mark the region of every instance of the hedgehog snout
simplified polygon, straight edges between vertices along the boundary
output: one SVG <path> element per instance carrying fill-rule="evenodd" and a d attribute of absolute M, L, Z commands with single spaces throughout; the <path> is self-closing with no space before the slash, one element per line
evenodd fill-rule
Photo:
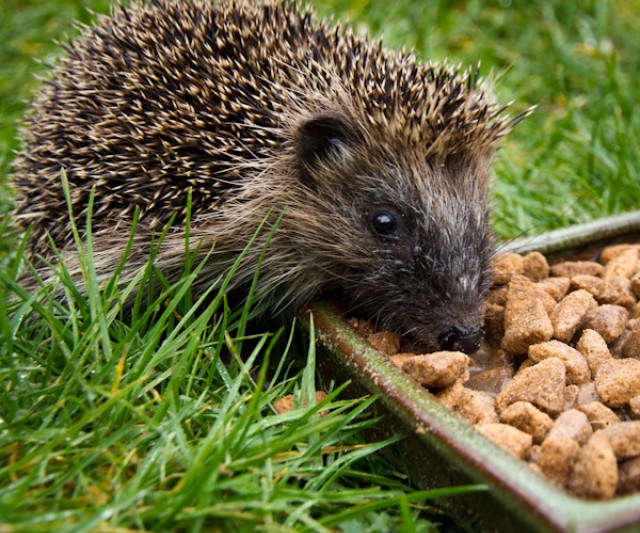
<path fill-rule="evenodd" d="M 483 337 L 483 332 L 481 328 L 477 326 L 469 327 L 454 325 L 439 337 L 438 341 L 442 350 L 455 351 L 460 351 L 469 354 L 471 354 L 478 350 Z"/>

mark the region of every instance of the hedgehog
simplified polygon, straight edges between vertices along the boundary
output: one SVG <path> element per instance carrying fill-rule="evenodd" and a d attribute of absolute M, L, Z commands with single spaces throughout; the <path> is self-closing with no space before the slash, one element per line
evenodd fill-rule
<path fill-rule="evenodd" d="M 317 17 L 313 11 L 294 2 L 273 0 L 151 0 L 126 7 L 118 6 L 69 44 L 34 103 L 22 129 L 23 148 L 15 160 L 14 181 L 19 196 L 17 212 L 23 226 L 30 226 L 30 256 L 46 282 L 49 263 L 59 256 L 71 273 L 79 277 L 80 269 L 60 173 L 67 174 L 71 208 L 77 229 L 83 234 L 92 193 L 92 235 L 96 273 L 103 280 L 113 273 L 125 252 L 136 213 L 136 230 L 124 275 L 130 277 L 147 262 L 155 236 L 167 230 L 154 262 L 170 280 L 182 273 L 187 245 L 204 263 L 193 290 L 205 292 L 239 257 L 262 222 L 263 227 L 235 275 L 232 289 L 243 292 L 260 268 L 258 291 L 274 313 L 300 308 L 322 294 L 347 302 L 347 310 L 396 332 L 422 348 L 474 352 L 482 339 L 483 301 L 491 282 L 490 260 L 494 254 L 488 194 L 491 163 L 499 142 L 527 112 L 511 117 L 495 99 L 490 83 L 480 78 L 477 68 L 455 67 L 446 62 L 419 61 L 413 53 L 386 49 L 382 42 Z"/>

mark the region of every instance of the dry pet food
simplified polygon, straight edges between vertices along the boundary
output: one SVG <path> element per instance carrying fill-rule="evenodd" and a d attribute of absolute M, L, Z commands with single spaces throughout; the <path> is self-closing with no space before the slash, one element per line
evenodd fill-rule
<path fill-rule="evenodd" d="M 446 406 L 464 418 L 488 438 L 570 493 L 582 498 L 604 500 L 640 490 L 640 291 L 640 243 L 609 246 L 602 250 L 597 261 L 567 261 L 549 266 L 546 258 L 538 252 L 523 255 L 508 253 L 495 258 L 494 286 L 485 305 L 485 342 L 478 353 L 470 357 L 459 352 L 440 352 L 428 354 L 399 353 L 401 340 L 389 332 L 375 333 L 366 326 L 353 322 L 370 342 L 389 355 L 397 365 L 430 391 Z"/>

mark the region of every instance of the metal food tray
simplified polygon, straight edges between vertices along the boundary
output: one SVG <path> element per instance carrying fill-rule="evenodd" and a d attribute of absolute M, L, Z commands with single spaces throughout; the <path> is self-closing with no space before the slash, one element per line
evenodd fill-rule
<path fill-rule="evenodd" d="M 384 415 L 371 438 L 378 439 L 398 434 L 407 435 L 387 450 L 388 456 L 395 466 L 409 476 L 413 485 L 422 489 L 481 483 L 489 486 L 488 490 L 440 499 L 436 503 L 451 515 L 461 527 L 475 532 L 492 531 L 501 532 L 520 531 L 543 532 L 607 532 L 640 531 L 640 492 L 605 502 L 592 502 L 571 496 L 529 469 L 525 462 L 516 459 L 484 437 L 461 418 L 442 405 L 428 392 L 407 376 L 384 355 L 373 348 L 345 321 L 334 303 L 322 301 L 310 306 L 319 351 L 318 362 L 323 378 L 341 383 L 351 379 L 350 393 L 354 395 L 372 393 L 381 397 L 373 406 L 376 415 Z M 640 211 L 607 218 L 530 238 L 511 242 L 500 249 L 524 252 L 538 250 L 553 258 L 594 256 L 602 246 L 617 242 L 640 242 Z"/>

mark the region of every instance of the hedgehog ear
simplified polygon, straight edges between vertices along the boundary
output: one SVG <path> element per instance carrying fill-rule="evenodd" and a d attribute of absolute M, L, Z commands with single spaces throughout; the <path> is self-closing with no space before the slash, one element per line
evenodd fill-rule
<path fill-rule="evenodd" d="M 296 137 L 296 145 L 303 168 L 309 168 L 326 159 L 338 156 L 343 153 L 345 149 L 356 140 L 357 136 L 345 119 L 336 113 L 325 113 L 316 116 L 303 123 L 298 129 Z"/>

